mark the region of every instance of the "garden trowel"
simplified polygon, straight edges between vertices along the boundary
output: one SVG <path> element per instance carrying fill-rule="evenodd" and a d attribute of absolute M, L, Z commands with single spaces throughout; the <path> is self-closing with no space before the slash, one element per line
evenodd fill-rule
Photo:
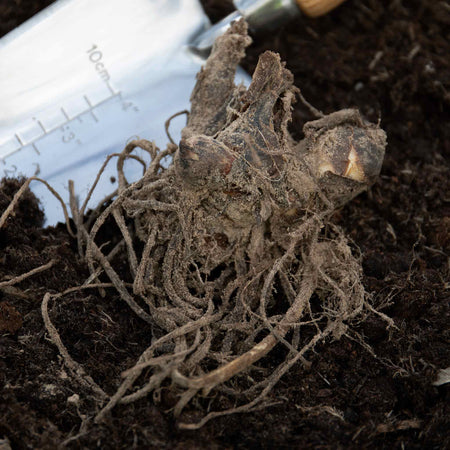
<path fill-rule="evenodd" d="M 198 0 L 59 0 L 0 40 L 0 177 L 36 176 L 47 180 L 68 203 L 68 179 L 74 180 L 76 192 L 81 198 L 85 196 L 107 155 L 121 151 L 128 140 L 138 137 L 153 140 L 160 147 L 166 147 L 165 121 L 175 113 L 189 108 L 189 97 L 195 82 L 195 77 L 216 37 L 224 32 L 233 21 L 244 17 L 254 31 L 277 26 L 302 10 L 308 16 L 320 16 L 345 0 L 234 0 L 236 11 L 212 27 Z M 61 205 L 42 183 L 35 182 L 30 186 L 43 205 L 47 224 L 54 224 L 63 219 Z M 115 188 L 116 166 L 109 164 L 89 204 L 94 206 Z M 142 174 L 142 164 L 129 160 L 125 171 L 128 181 L 136 181 Z M 170 132 L 176 141 L 186 120 L 181 116 L 172 120 Z M 237 82 L 248 83 L 250 78 L 241 69 L 237 76 Z"/>

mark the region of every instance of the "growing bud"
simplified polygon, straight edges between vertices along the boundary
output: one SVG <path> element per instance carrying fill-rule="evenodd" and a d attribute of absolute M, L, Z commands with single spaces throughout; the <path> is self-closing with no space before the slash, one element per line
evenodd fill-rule
<path fill-rule="evenodd" d="M 235 157 L 231 152 L 226 145 L 211 137 L 200 135 L 187 138 L 180 141 L 179 148 L 175 158 L 175 164 L 177 172 L 183 180 L 194 186 L 203 186 L 208 184 L 212 187 L 214 178 L 223 178 L 230 172 Z"/>
<path fill-rule="evenodd" d="M 384 156 L 386 144 L 386 134 L 381 128 L 362 119 L 358 111 L 351 109 L 346 109 L 328 115 L 318 120 L 307 123 L 304 128 L 305 139 L 302 143 L 305 161 L 312 173 L 318 181 L 320 187 L 338 204 L 343 204 L 359 193 L 371 186 L 376 180 L 380 172 Z"/>

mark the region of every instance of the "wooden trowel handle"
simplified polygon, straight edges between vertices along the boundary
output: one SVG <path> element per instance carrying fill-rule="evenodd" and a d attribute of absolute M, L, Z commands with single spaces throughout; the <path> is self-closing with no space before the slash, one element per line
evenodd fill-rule
<path fill-rule="evenodd" d="M 296 0 L 298 5 L 304 14 L 310 17 L 317 17 L 323 15 L 327 13 L 345 1 L 346 0 Z"/>

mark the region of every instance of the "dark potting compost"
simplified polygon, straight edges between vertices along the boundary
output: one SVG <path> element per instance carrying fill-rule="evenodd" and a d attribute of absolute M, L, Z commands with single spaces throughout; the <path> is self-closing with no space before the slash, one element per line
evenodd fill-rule
<path fill-rule="evenodd" d="M 449 365 L 449 194 L 448 63 L 449 9 L 445 2 L 368 2 L 363 5 L 350 1 L 328 16 L 317 21 L 301 18 L 271 36 L 253 36 L 253 45 L 241 21 L 219 40 L 198 79 L 181 141 L 159 150 L 149 141 L 132 141 L 118 158 L 117 195 L 87 214 L 73 200 L 69 225 L 42 228 L 43 215 L 25 180 L 3 179 L 0 188 L 0 364 L 1 368 L 0 435 L 5 448 L 93 448 L 208 448 L 253 447 L 446 448 L 448 444 L 448 383 L 434 383 Z M 136 147 L 149 152 L 153 160 L 141 181 L 129 186 L 121 169 Z M 232 84 L 237 63 L 254 75 L 249 89 Z M 227 5 L 207 1 L 205 7 L 213 20 L 227 13 Z M 15 26 L 13 10 L 5 12 L 5 23 Z M 165 156 L 174 160 L 166 169 L 160 163 Z"/>

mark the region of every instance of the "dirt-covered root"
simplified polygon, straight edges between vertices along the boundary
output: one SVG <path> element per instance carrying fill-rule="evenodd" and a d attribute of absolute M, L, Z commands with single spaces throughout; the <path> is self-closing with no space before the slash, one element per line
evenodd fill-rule
<path fill-rule="evenodd" d="M 230 378 L 248 368 L 265 356 L 273 349 L 278 342 L 282 341 L 290 330 L 298 325 L 300 320 L 311 308 L 310 301 L 314 292 L 320 288 L 320 280 L 329 292 L 327 298 L 329 302 L 331 296 L 335 296 L 339 305 L 339 310 L 328 307 L 328 311 L 323 311 L 323 317 L 328 319 L 327 334 L 331 329 L 337 334 L 342 335 L 345 321 L 360 313 L 364 305 L 364 291 L 358 281 L 358 272 L 352 272 L 359 267 L 350 261 L 344 273 L 340 273 L 342 269 L 342 252 L 347 253 L 345 245 L 341 243 L 341 249 L 328 242 L 314 243 L 304 265 L 302 276 L 302 282 L 291 305 L 278 321 L 270 323 L 267 319 L 266 311 L 262 312 L 271 333 L 240 356 L 207 374 L 194 378 L 188 378 L 175 371 L 173 377 L 178 384 L 189 389 L 198 390 L 202 389 L 205 395 L 216 386 L 229 380 Z M 274 272 L 281 269 L 281 259 L 275 262 L 265 281 L 272 280 Z M 336 271 L 332 279 L 329 272 L 332 268 Z M 338 284 L 337 279 L 343 279 L 344 283 Z M 347 279 L 351 279 L 352 285 L 344 285 L 348 283 Z M 265 303 L 262 297 L 260 307 Z M 353 292 L 348 291 L 350 286 Z"/>
<path fill-rule="evenodd" d="M 342 233 L 336 227 L 328 235 L 322 232 L 327 216 L 308 212 L 277 245 L 276 236 L 262 241 L 265 258 L 257 265 L 249 264 L 249 253 L 254 245 L 254 238 L 250 232 L 234 243 L 204 227 L 209 223 L 201 209 L 202 199 L 183 189 L 172 166 L 164 170 L 160 165 L 157 171 L 147 173 L 145 181 L 124 189 L 83 236 L 87 243 L 86 256 L 93 271 L 98 277 L 103 270 L 122 297 L 138 315 L 155 326 L 153 343 L 141 356 L 135 366 L 123 373 L 124 381 L 97 417 L 98 422 L 117 403 L 129 403 L 160 389 L 169 382 L 181 396 L 173 411 L 177 416 L 194 396 L 203 396 L 216 387 L 234 395 L 243 405 L 221 413 L 244 411 L 259 406 L 278 379 L 297 361 L 305 361 L 306 352 L 331 334 L 337 338 L 345 332 L 345 323 L 361 313 L 365 305 L 364 290 L 360 282 L 360 263 L 352 254 Z M 128 261 L 133 282 L 129 288 L 110 263 L 108 252 L 95 242 L 99 230 L 109 218 L 114 218 L 122 237 L 120 251 Z M 279 342 L 286 347 L 286 357 L 276 370 L 271 373 L 260 362 Z M 238 388 L 241 375 L 260 371 L 266 375 L 249 387 L 246 381 Z M 137 388 L 135 380 L 152 369 L 145 384 Z M 216 412 L 206 417 L 199 425 L 220 413 Z M 135 248 L 139 240 L 143 243 L 139 251 Z"/>
<path fill-rule="evenodd" d="M 361 264 L 352 252 L 343 233 L 329 221 L 332 211 L 372 184 L 379 170 L 384 153 L 385 136 L 380 127 L 366 123 L 354 109 L 337 112 L 305 125 L 305 139 L 297 144 L 288 133 L 291 109 L 297 89 L 293 87 L 293 77 L 274 53 L 266 52 L 261 57 L 249 88 L 235 87 L 231 77 L 249 41 L 245 23 L 237 22 L 216 44 L 194 90 L 190 115 L 179 146 L 171 144 L 163 152 L 147 141 L 132 141 L 118 157 L 118 189 L 105 208 L 94 211 L 95 220 L 84 218 L 85 203 L 80 209 L 72 202 L 80 253 L 85 256 L 91 275 L 84 286 L 109 281 L 135 314 L 152 326 L 152 343 L 141 355 L 135 365 L 124 372 L 122 384 L 96 417 L 98 422 L 118 403 L 130 403 L 151 393 L 157 400 L 165 386 L 180 396 L 173 412 L 178 417 L 189 403 L 198 403 L 213 390 L 233 398 L 234 408 L 209 413 L 199 423 L 183 426 L 196 428 L 217 415 L 249 410 L 261 406 L 280 377 L 297 361 L 307 364 L 307 352 L 326 338 L 340 339 L 355 318 L 362 319 L 369 308 L 360 278 Z M 129 186 L 124 176 L 123 165 L 137 146 L 150 153 L 152 161 L 141 180 Z M 277 346 L 279 364 L 272 368 L 265 357 Z M 101 229 L 116 230 L 110 242 L 100 241 Z M 166 169 L 161 163 L 163 158 L 173 156 L 173 161 Z M 227 82 L 222 86 L 220 74 L 226 74 Z M 127 262 L 127 274 L 123 269 L 123 261 Z"/>

